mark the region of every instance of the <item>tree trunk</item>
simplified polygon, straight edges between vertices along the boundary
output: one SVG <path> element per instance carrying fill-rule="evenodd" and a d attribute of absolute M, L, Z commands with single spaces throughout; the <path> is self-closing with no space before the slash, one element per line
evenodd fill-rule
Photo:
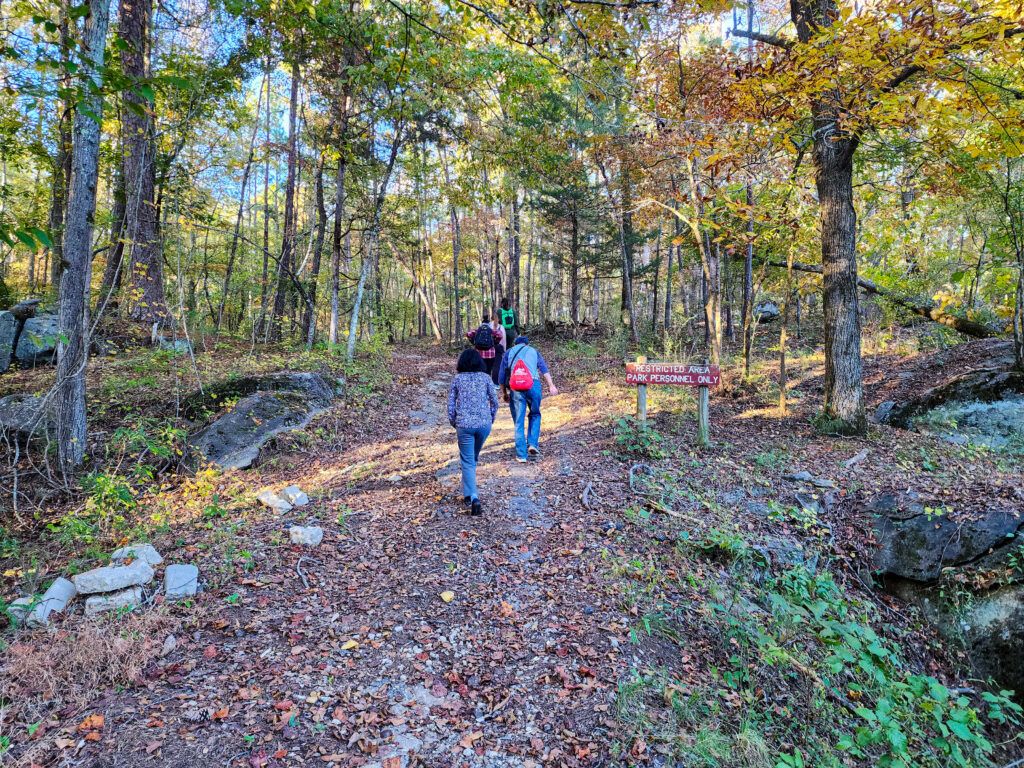
<path fill-rule="evenodd" d="M 521 256 L 520 227 L 520 210 L 517 192 L 513 188 L 512 205 L 512 252 L 511 267 L 509 279 L 511 286 L 511 297 L 512 305 L 518 313 L 520 309 L 519 301 L 520 297 L 520 260 Z"/>
<path fill-rule="evenodd" d="M 72 154 L 72 171 L 63 252 L 68 267 L 62 276 L 59 295 L 59 328 L 56 398 L 57 414 L 57 444 L 60 469 L 67 483 L 74 471 L 82 462 L 86 446 L 86 395 L 85 372 L 88 342 L 87 312 L 91 262 L 91 245 L 95 213 L 102 112 L 102 77 L 110 0 L 91 0 L 83 34 L 84 57 L 81 63 L 81 74 L 96 84 L 94 88 L 85 90 L 75 115 Z"/>
<path fill-rule="evenodd" d="M 254 157 L 255 141 L 258 132 L 259 124 L 258 118 L 261 109 L 263 93 L 262 83 L 255 111 L 257 118 L 254 123 L 247 156 L 240 185 L 238 209 L 230 247 L 228 261 L 226 266 L 221 298 L 216 319 L 215 337 L 219 337 L 227 298 L 230 290 L 230 283 L 234 264 L 245 205 L 247 185 Z"/>
<path fill-rule="evenodd" d="M 271 331 L 271 341 L 279 341 L 283 338 L 281 326 L 284 314 L 290 276 L 292 272 L 295 232 L 295 207 L 297 152 L 297 113 L 300 73 L 299 61 L 297 54 L 292 63 L 288 127 L 288 157 L 285 198 L 284 226 L 280 259 L 278 267 L 277 289 L 275 293 Z"/>
<path fill-rule="evenodd" d="M 271 65 L 269 55 L 266 62 L 266 107 L 264 129 L 264 150 L 263 207 L 263 254 L 260 301 L 260 318 L 255 332 L 257 336 L 264 336 L 266 331 L 267 311 L 267 298 L 269 286 L 269 223 L 270 219 L 269 198 L 270 133 L 271 117 Z"/>
<path fill-rule="evenodd" d="M 51 180 L 51 200 L 48 225 L 52 245 L 52 257 L 50 261 L 50 289 L 55 295 L 59 289 L 61 276 L 65 267 L 63 247 L 67 199 L 69 191 L 72 155 L 72 127 L 75 114 L 74 99 L 70 97 L 61 100 L 56 152 Z M 59 15 L 59 32 L 62 51 L 69 51 L 71 46 L 70 25 L 68 14 L 69 0 L 61 0 Z M 63 69 L 60 79 L 61 87 L 71 89 L 71 75 L 69 69 Z"/>
<path fill-rule="evenodd" d="M 369 264 L 372 263 L 377 245 L 376 241 L 378 236 L 382 209 L 386 198 L 390 180 L 402 141 L 403 126 L 400 124 L 394 127 L 395 133 L 386 167 L 375 198 L 370 222 L 363 239 L 363 260 L 350 322 L 349 336 L 347 344 L 346 357 L 350 363 L 354 358 L 359 324 L 359 316 Z"/>
<path fill-rule="evenodd" d="M 316 323 L 315 319 L 316 307 L 316 293 L 319 273 L 321 268 L 322 255 L 327 221 L 327 213 L 324 199 L 323 174 L 326 155 L 321 151 L 315 173 L 315 204 L 317 212 L 317 221 L 309 288 L 307 292 L 307 305 L 303 320 L 303 336 L 306 341 L 307 349 L 312 350 L 315 338 Z"/>
<path fill-rule="evenodd" d="M 749 209 L 747 224 L 747 233 L 746 256 L 744 262 L 744 271 L 742 305 L 742 324 L 743 340 L 744 380 L 749 379 L 753 333 L 752 311 L 753 305 L 753 273 L 752 269 L 754 226 L 753 198 L 752 185 L 748 179 L 746 186 L 746 202 Z M 748 23 L 752 15 L 748 11 Z"/>
<path fill-rule="evenodd" d="M 578 205 L 577 200 L 573 197 L 570 210 L 571 230 L 569 268 L 570 292 L 570 320 L 573 325 L 579 325 L 580 292 L 579 269 L 579 251 L 580 241 Z"/>
<path fill-rule="evenodd" d="M 162 250 L 157 233 L 157 210 L 155 200 L 155 145 L 150 103 L 132 89 L 124 90 L 124 109 L 122 113 L 122 137 L 125 190 L 125 235 L 131 287 L 128 294 L 129 316 L 134 321 L 164 325 L 171 324 L 164 292 Z M 129 45 L 121 53 L 123 70 L 134 81 L 142 81 L 149 77 L 149 66 L 152 0 L 121 0 L 118 22 L 118 35 Z"/>

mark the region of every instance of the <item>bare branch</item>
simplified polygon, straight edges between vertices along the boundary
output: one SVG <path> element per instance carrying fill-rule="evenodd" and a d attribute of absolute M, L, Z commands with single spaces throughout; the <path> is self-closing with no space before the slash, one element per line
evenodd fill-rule
<path fill-rule="evenodd" d="M 787 50 L 792 50 L 795 46 L 797 41 L 789 38 L 734 28 L 731 32 L 733 36 L 752 40 L 764 43 Z"/>

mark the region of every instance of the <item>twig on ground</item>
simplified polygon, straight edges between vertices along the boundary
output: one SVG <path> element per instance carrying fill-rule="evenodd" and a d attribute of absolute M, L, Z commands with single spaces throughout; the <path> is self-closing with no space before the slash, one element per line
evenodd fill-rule
<path fill-rule="evenodd" d="M 303 572 L 301 568 L 302 561 L 306 558 L 300 557 L 296 564 L 296 571 L 303 583 L 305 588 L 309 589 L 310 586 L 306 577 Z"/>
<path fill-rule="evenodd" d="M 226 764 L 225 763 L 225 768 L 230 768 L 233 762 L 240 757 L 245 757 L 249 752 L 240 752 L 229 758 Z"/>
<path fill-rule="evenodd" d="M 589 510 L 593 508 L 589 501 L 589 497 L 592 490 L 592 483 L 588 482 L 582 494 L 581 499 L 581 503 L 583 507 Z"/>
<path fill-rule="evenodd" d="M 645 499 L 645 506 L 653 510 L 679 519 L 683 519 L 695 524 L 700 522 L 695 518 L 684 513 L 673 510 L 651 499 Z"/>
<path fill-rule="evenodd" d="M 637 494 L 646 496 L 650 494 L 643 491 L 637 490 L 634 483 L 636 470 L 643 468 L 649 476 L 654 477 L 654 470 L 648 465 L 641 462 L 630 467 L 629 472 L 629 484 L 630 490 Z"/>
<path fill-rule="evenodd" d="M 865 448 L 854 456 L 844 462 L 843 463 L 845 468 L 850 468 L 862 461 L 869 455 L 870 451 L 869 449 Z"/>

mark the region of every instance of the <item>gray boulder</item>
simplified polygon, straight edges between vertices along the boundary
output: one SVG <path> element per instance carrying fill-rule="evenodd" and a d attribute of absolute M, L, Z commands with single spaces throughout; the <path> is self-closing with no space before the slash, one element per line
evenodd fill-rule
<path fill-rule="evenodd" d="M 86 594 L 111 592 L 125 589 L 132 586 L 147 584 L 154 576 L 153 568 L 143 560 L 139 559 L 126 566 L 106 566 L 90 570 L 74 577 L 74 582 L 79 592 Z"/>
<path fill-rule="evenodd" d="M 25 365 L 32 365 L 50 362 L 55 355 L 57 339 L 59 332 L 59 320 L 56 315 L 44 314 L 26 320 L 17 340 L 14 356 L 19 362 Z"/>
<path fill-rule="evenodd" d="M 16 394 L 0 398 L 0 442 L 7 440 L 25 440 L 43 435 L 53 427 L 53 406 L 51 405 L 46 414 L 40 414 L 43 407 L 43 398 L 29 394 Z"/>
<path fill-rule="evenodd" d="M 143 599 L 143 594 L 141 586 L 133 586 L 121 591 L 107 594 L 93 595 L 86 600 L 84 612 L 86 616 L 92 616 L 108 612 L 137 606 L 141 604 Z"/>
<path fill-rule="evenodd" d="M 758 323 L 766 323 L 773 322 L 781 316 L 779 305 L 773 301 L 764 301 L 757 304 L 754 308 L 754 313 Z"/>
<path fill-rule="evenodd" d="M 1013 544 L 1017 532 L 1024 524 L 1024 516 L 1014 510 L 1006 508 L 995 508 L 978 516 L 955 520 L 944 514 L 929 514 L 923 511 L 910 517 L 896 518 L 889 515 L 879 515 L 875 520 L 875 538 L 879 545 L 874 564 L 876 571 L 884 575 L 891 575 L 920 582 L 935 582 L 945 568 L 967 565 L 993 550 Z"/>
<path fill-rule="evenodd" d="M 170 351 L 175 357 L 187 354 L 192 352 L 192 347 L 188 340 L 181 338 L 172 339 L 159 335 L 156 339 L 156 345 L 161 350 Z"/>
<path fill-rule="evenodd" d="M 281 497 L 294 507 L 303 506 L 309 503 L 309 496 L 294 484 L 283 489 Z"/>
<path fill-rule="evenodd" d="M 888 412 L 886 421 L 897 427 L 910 428 L 914 419 L 923 416 L 933 409 L 952 403 L 989 403 L 1024 393 L 1024 372 L 1010 370 L 983 369 L 973 371 L 927 391 L 915 399 L 894 405 Z"/>
<path fill-rule="evenodd" d="M 172 564 L 165 569 L 165 594 L 168 599 L 176 600 L 193 596 L 197 593 L 199 572 L 197 566 L 190 564 Z"/>
<path fill-rule="evenodd" d="M 1022 551 L 1019 535 L 1024 531 L 1024 514 L 1009 508 L 994 508 L 983 513 L 954 519 L 944 514 L 928 514 L 916 495 L 884 494 L 873 500 L 869 509 L 876 512 L 875 537 L 879 545 L 874 564 L 886 589 L 918 606 L 944 637 L 963 643 L 973 668 L 980 676 L 996 680 L 1000 686 L 1024 693 L 1024 666 L 1020 662 L 1024 641 L 1024 574 L 1013 564 Z M 968 584 L 995 584 L 988 588 L 975 588 L 967 598 L 949 602 L 951 595 L 960 595 L 960 590 L 948 591 L 939 582 L 944 573 Z"/>
<path fill-rule="evenodd" d="M 262 503 L 278 514 L 282 514 L 291 510 L 292 506 L 289 502 L 283 499 L 276 494 L 269 490 L 264 490 L 257 495 L 257 499 Z"/>
<path fill-rule="evenodd" d="M 289 537 L 292 543 L 312 547 L 318 546 L 323 541 L 323 529 L 319 526 L 311 526 L 307 527 L 297 526 L 292 526 L 289 530 Z"/>
<path fill-rule="evenodd" d="M 59 576 L 50 586 L 27 615 L 25 622 L 27 626 L 35 628 L 44 626 L 48 624 L 50 615 L 55 612 L 62 612 L 77 593 L 76 585 L 67 579 Z"/>
<path fill-rule="evenodd" d="M 111 555 L 112 561 L 118 564 L 129 559 L 133 559 L 140 560 L 152 566 L 157 565 L 163 562 L 163 558 L 159 553 L 151 544 L 145 543 L 134 543 L 122 547 L 114 551 Z"/>
<path fill-rule="evenodd" d="M 43 300 L 38 299 L 27 299 L 22 301 L 11 307 L 10 311 L 19 321 L 23 322 L 31 318 L 36 316 L 38 307 Z"/>
<path fill-rule="evenodd" d="M 319 413 L 329 405 L 333 395 L 331 387 L 317 374 L 305 373 L 301 374 L 286 374 L 259 379 L 257 385 L 265 388 L 248 395 L 206 427 L 188 439 L 189 460 L 195 465 L 208 461 L 224 469 L 240 469 L 250 467 L 258 457 L 261 446 L 275 435 L 290 430 L 303 428 Z"/>
<path fill-rule="evenodd" d="M 10 366 L 13 356 L 19 324 L 19 320 L 9 311 L 0 312 L 0 372 L 6 371 Z"/>

